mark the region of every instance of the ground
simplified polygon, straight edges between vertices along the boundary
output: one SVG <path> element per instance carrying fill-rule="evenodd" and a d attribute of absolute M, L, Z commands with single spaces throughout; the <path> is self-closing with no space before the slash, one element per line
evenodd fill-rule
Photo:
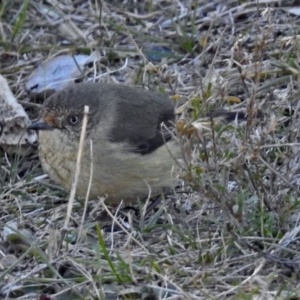
<path fill-rule="evenodd" d="M 192 1 L 150 0 L 146 1 L 28 0 L 0 1 L 0 73 L 7 79 L 14 94 L 32 119 L 36 117 L 41 100 L 30 98 L 25 89 L 29 76 L 42 61 L 55 54 L 89 54 L 94 51 L 98 58 L 97 62 L 85 67 L 83 75 L 77 80 L 92 80 L 94 76 L 100 81 L 137 85 L 168 93 L 178 104 L 180 142 L 189 144 L 183 150 L 186 160 L 181 166 L 181 177 L 174 192 L 167 195 L 158 208 L 147 216 L 137 215 L 131 210 L 107 207 L 102 200 L 89 201 L 84 214 L 84 200 L 76 198 L 69 224 L 65 223 L 69 194 L 43 176 L 36 147 L 27 155 L 12 155 L 1 150 L 0 191 L 1 252 L 0 299 L 257 299 L 299 299 L 299 194 L 299 63 L 299 12 L 296 8 L 297 1 L 220 1 Z M 113 216 L 122 209 L 128 217 L 117 232 L 108 231 L 106 226 L 119 221 Z M 245 113 L 245 121 L 231 116 L 230 111 L 241 111 Z"/>

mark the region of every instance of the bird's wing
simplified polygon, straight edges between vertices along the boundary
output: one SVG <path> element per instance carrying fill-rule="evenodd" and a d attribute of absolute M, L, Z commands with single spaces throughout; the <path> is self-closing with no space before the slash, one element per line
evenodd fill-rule
<path fill-rule="evenodd" d="M 115 123 L 109 134 L 109 139 L 113 142 L 127 142 L 131 151 L 143 154 L 148 154 L 154 151 L 171 138 L 171 134 L 168 131 L 161 128 L 161 124 L 164 123 L 167 127 L 171 127 L 171 124 L 175 117 L 174 112 L 174 107 L 171 101 L 166 101 L 166 98 L 162 98 L 154 101 L 123 101 L 119 102 L 116 108 Z"/>

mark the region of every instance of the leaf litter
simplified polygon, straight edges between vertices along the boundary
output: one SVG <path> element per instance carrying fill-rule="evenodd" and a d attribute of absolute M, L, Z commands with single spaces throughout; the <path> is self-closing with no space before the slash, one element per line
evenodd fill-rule
<path fill-rule="evenodd" d="M 184 166 L 185 177 L 180 181 L 175 193 L 164 200 L 160 209 L 144 219 L 130 215 L 127 220 L 130 230 L 109 233 L 96 229 L 98 221 L 102 227 L 113 222 L 96 199 L 88 203 L 88 211 L 83 227 L 78 231 L 83 209 L 80 200 L 74 204 L 71 227 L 61 249 L 57 245 L 65 216 L 67 194 L 44 177 L 36 153 L 25 156 L 9 155 L 3 151 L 1 155 L 1 216 L 2 228 L 11 221 L 17 220 L 35 234 L 30 249 L 3 240 L 1 250 L 1 256 L 14 255 L 19 261 L 13 260 L 12 267 L 1 272 L 0 294 L 21 299 L 46 298 L 54 299 L 75 293 L 79 299 L 113 299 L 137 296 L 144 299 L 284 299 L 299 296 L 298 270 L 299 244 L 299 139 L 299 21 L 294 11 L 298 1 L 171 1 L 165 0 L 143 1 L 30 1 L 26 13 L 20 9 L 22 2 L 15 0 L 3 6 L 1 18 L 1 44 L 6 54 L 0 56 L 0 73 L 7 78 L 11 89 L 31 119 L 37 117 L 37 110 L 26 91 L 26 84 L 37 64 L 64 50 L 67 55 L 89 55 L 96 50 L 98 60 L 85 68 L 84 79 L 135 85 L 166 92 L 185 105 L 179 111 L 184 129 L 182 139 L 194 139 L 183 149 L 190 162 Z M 229 121 L 227 112 L 240 111 L 247 116 L 246 121 L 234 120 Z M 155 49 L 155 56 L 149 56 L 146 49 Z M 5 57 L 10 57 L 10 63 L 5 63 Z M 34 288 L 25 288 L 34 283 Z"/>

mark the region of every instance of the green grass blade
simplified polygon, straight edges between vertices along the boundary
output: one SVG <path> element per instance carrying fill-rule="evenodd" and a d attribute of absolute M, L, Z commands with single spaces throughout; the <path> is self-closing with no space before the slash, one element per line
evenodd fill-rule
<path fill-rule="evenodd" d="M 20 30 L 23 26 L 27 15 L 27 11 L 29 4 L 29 0 L 24 0 L 24 1 L 21 8 L 19 12 L 19 15 L 17 19 L 13 28 L 12 38 L 12 42 L 13 42 L 16 36 Z"/>

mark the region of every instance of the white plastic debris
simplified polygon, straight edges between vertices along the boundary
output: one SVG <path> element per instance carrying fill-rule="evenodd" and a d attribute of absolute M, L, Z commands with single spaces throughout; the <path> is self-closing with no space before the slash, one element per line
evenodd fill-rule
<path fill-rule="evenodd" d="M 27 82 L 25 86 L 26 91 L 32 96 L 42 97 L 46 98 L 57 91 L 62 90 L 71 83 L 73 83 L 76 79 L 81 77 L 85 65 L 92 62 L 96 60 L 97 56 L 95 52 L 92 52 L 90 56 L 82 54 L 76 55 L 60 55 L 53 57 L 49 58 L 41 63 L 33 72 L 29 77 Z"/>

